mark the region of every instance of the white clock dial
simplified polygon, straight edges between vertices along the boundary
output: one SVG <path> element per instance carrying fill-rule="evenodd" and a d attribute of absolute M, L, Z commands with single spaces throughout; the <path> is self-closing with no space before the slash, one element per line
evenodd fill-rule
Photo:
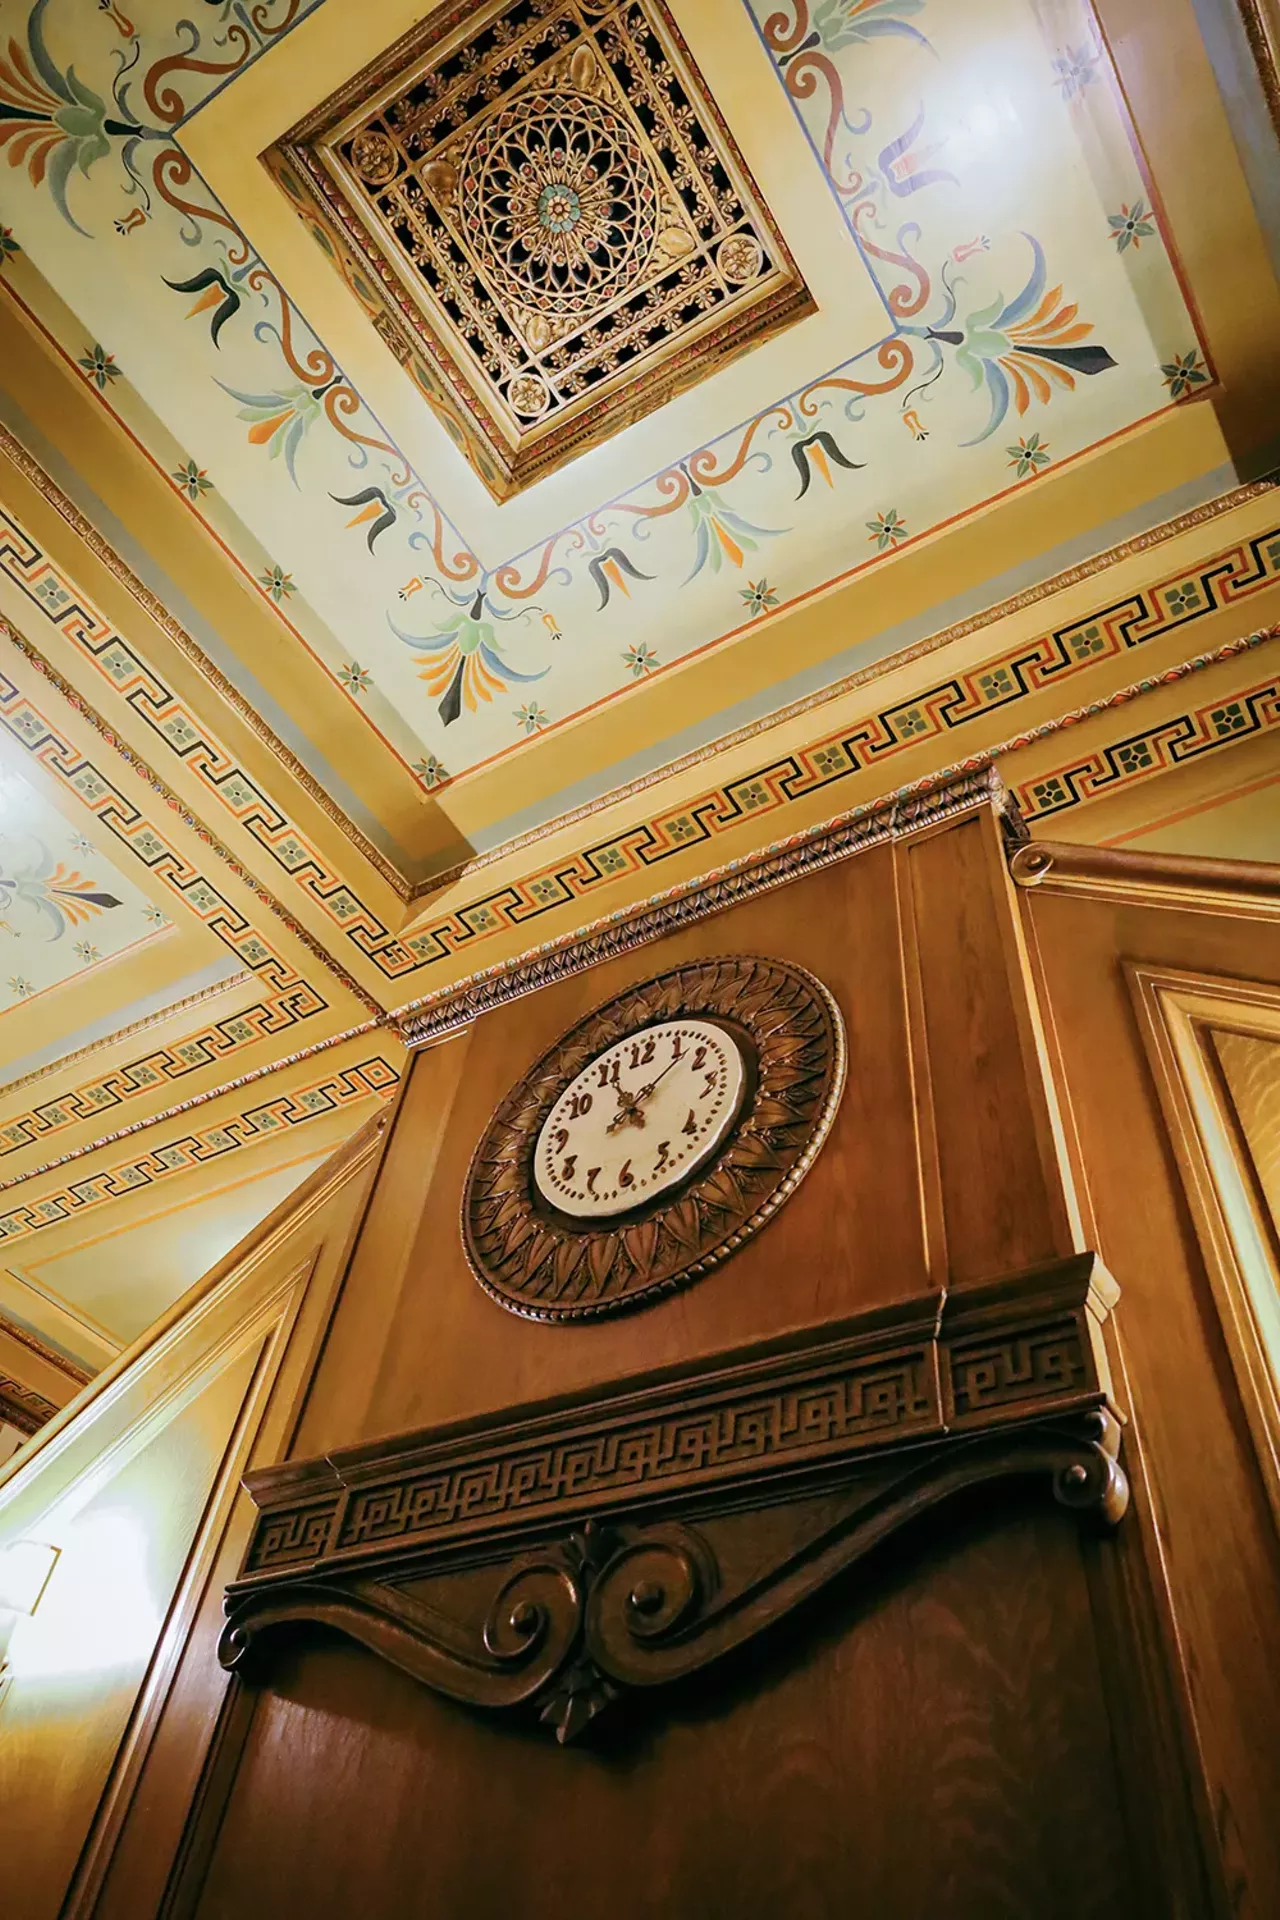
<path fill-rule="evenodd" d="M 687 1179 L 719 1149 L 737 1117 L 746 1083 L 742 1051 L 726 1028 L 692 1018 L 646 1027 L 600 1053 L 564 1090 L 541 1129 L 534 1149 L 533 1174 L 540 1195 L 563 1213 L 595 1220 L 631 1211 Z"/>

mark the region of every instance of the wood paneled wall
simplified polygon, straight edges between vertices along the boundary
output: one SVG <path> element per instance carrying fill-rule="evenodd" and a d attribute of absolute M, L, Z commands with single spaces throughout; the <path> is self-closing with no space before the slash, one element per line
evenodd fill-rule
<path fill-rule="evenodd" d="M 984 1286 L 1098 1250 L 1123 1290 L 1107 1332 L 1136 1500 L 1117 1532 L 1105 1536 L 1006 1476 L 935 1507 L 734 1654 L 602 1717 L 578 1746 L 559 1748 L 535 1718 L 453 1704 L 327 1628 L 296 1627 L 268 1672 L 229 1679 L 215 1663 L 223 1583 L 237 1573 L 250 1519 L 245 1499 L 218 1536 L 202 1600 L 172 1646 L 169 1689 L 88 1849 L 65 1908 L 45 1893 L 12 1910 L 24 1920 L 95 1914 L 97 1920 L 239 1920 L 270 1911 L 328 1920 L 481 1920 L 516 1909 L 536 1920 L 683 1920 L 707 1914 L 814 1920 L 865 1911 L 892 1920 L 1273 1917 L 1280 1909 L 1280 1566 L 1273 1518 L 1125 971 L 1130 960 L 1275 981 L 1277 924 L 1257 886 L 1155 885 L 1117 868 L 1105 886 L 1070 871 L 1073 854 L 1010 874 L 996 813 L 984 805 L 825 868 L 509 1004 L 416 1059 L 335 1299 L 290 1346 L 290 1384 L 265 1391 L 274 1461 L 299 1463 L 417 1429 L 468 1421 L 476 1432 L 514 1410 L 695 1376 L 725 1356 L 837 1338 L 840 1327 L 903 1303 L 1006 1297 Z M 849 1083 L 835 1127 L 804 1186 L 754 1241 L 687 1291 L 619 1319 L 547 1327 L 509 1315 L 480 1290 L 464 1262 L 457 1217 L 469 1158 L 495 1104 L 545 1047 L 589 1007 L 681 960 L 724 952 L 760 952 L 806 965 L 835 993 L 849 1030 Z M 780 1484 L 754 1537 L 736 1509 L 741 1573 L 787 1529 L 790 1495 Z M 450 1573 L 456 1593 L 492 1591 L 497 1547 Z"/>
<path fill-rule="evenodd" d="M 294 1450 L 300 1458 L 366 1438 L 501 1410 L 551 1394 L 587 1388 L 824 1322 L 947 1284 L 947 1278 L 997 1277 L 1080 1248 L 1065 1162 L 1056 1151 L 1051 1097 L 1043 1074 L 996 817 L 986 808 L 936 833 L 882 846 L 504 1007 L 416 1060 L 368 1224 Z M 840 1113 L 811 1175 L 765 1232 L 696 1286 L 633 1316 L 587 1325 L 540 1326 L 511 1316 L 482 1293 L 468 1269 L 457 1227 L 463 1183 L 474 1146 L 498 1100 L 548 1045 L 590 1007 L 681 960 L 744 951 L 793 960 L 815 972 L 836 996 L 848 1028 L 849 1077 Z"/>

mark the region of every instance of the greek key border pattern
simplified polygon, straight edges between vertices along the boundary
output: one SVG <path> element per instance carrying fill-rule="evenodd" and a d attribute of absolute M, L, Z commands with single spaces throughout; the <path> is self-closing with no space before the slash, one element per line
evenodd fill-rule
<path fill-rule="evenodd" d="M 1212 555 L 1193 570 L 1169 576 L 1106 607 L 1015 646 L 892 707 L 873 712 L 688 803 L 645 820 L 459 908 L 404 938 L 404 944 L 424 965 L 437 963 L 502 932 L 525 925 L 550 911 L 580 901 L 608 882 L 646 871 L 672 855 L 715 840 L 748 818 L 761 818 L 930 740 L 942 740 L 977 719 L 1070 680 L 1094 664 L 1121 657 L 1153 640 L 1241 602 L 1280 579 L 1280 526 Z"/>
<path fill-rule="evenodd" d="M 0 721 L 9 736 L 94 815 L 113 837 L 200 920 L 271 993 L 266 1031 L 280 1033 L 299 1021 L 329 1010 L 325 998 L 284 961 L 258 928 L 228 900 L 214 882 L 187 861 L 146 816 L 126 799 L 108 776 L 78 751 L 7 675 L 0 671 Z"/>
<path fill-rule="evenodd" d="M 11 511 L 0 507 L 0 569 L 54 625 L 151 732 L 157 744 L 173 754 L 291 880 L 298 884 L 347 938 L 391 980 L 408 971 L 416 964 L 387 926 L 338 874 L 329 868 L 313 844 L 191 710 L 123 638 L 84 594 L 70 583 Z"/>
<path fill-rule="evenodd" d="M 537 1417 L 520 1430 L 461 1441 L 414 1439 L 339 1453 L 301 1468 L 267 1469 L 250 1489 L 260 1510 L 241 1579 L 247 1581 L 308 1562 L 448 1544 L 467 1537 L 585 1513 L 595 1507 L 696 1491 L 812 1464 L 815 1468 L 861 1453 L 982 1429 L 1002 1421 L 1071 1411 L 1100 1401 L 1104 1390 L 1087 1328 L 1091 1255 L 1064 1263 L 1053 1298 L 1006 1311 L 982 1331 L 924 1329 L 887 1326 L 875 1340 L 817 1339 L 811 1359 L 748 1364 L 710 1389 L 691 1383 L 632 1396 L 615 1412 L 605 1400 L 561 1416 Z"/>
<path fill-rule="evenodd" d="M 1020 809 L 1028 820 L 1046 819 L 1082 803 L 1105 796 L 1220 749 L 1280 728 L 1280 677 L 1273 676 L 1242 691 L 1126 735 L 1121 739 L 1067 761 L 1014 790 Z"/>
<path fill-rule="evenodd" d="M 270 1098 L 212 1126 L 179 1134 L 141 1155 L 42 1195 L 39 1199 L 0 1214 L 0 1242 L 11 1241 L 63 1223 L 90 1210 L 191 1169 L 224 1158 L 281 1131 L 372 1098 L 389 1100 L 401 1080 L 395 1065 L 379 1054 L 358 1063 L 329 1073 L 304 1086 Z"/>
<path fill-rule="evenodd" d="M 0 1420 L 13 1426 L 27 1438 L 36 1433 L 58 1410 L 54 1404 L 19 1381 L 6 1375 L 0 1374 Z"/>

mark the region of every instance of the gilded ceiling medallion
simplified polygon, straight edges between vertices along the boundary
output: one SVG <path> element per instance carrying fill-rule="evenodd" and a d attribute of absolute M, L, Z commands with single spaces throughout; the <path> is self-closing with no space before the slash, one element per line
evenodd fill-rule
<path fill-rule="evenodd" d="M 814 305 L 665 9 L 655 0 L 506 0 L 502 5 L 437 12 L 263 156 L 294 202 L 324 223 L 384 340 L 413 374 L 496 498 L 505 498 L 662 403 Z"/>

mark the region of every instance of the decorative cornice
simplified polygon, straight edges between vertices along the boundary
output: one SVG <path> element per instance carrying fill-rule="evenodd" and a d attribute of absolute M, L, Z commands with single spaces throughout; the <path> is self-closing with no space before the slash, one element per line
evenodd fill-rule
<path fill-rule="evenodd" d="M 993 806 L 1017 836 L 1022 833 L 1009 794 L 990 763 L 975 770 L 917 784 L 843 815 L 837 823 L 814 828 L 652 898 L 640 908 L 601 921 L 409 1007 L 392 1016 L 401 1039 L 411 1048 L 429 1043 L 467 1025 L 491 1009 L 659 939 L 687 925 L 853 855 L 983 806 Z"/>
<path fill-rule="evenodd" d="M 995 800 L 1008 830 L 1026 838 L 1026 826 L 995 768 L 998 762 L 1036 742 L 1206 669 L 1245 654 L 1280 635 L 1278 626 L 1256 630 L 1162 673 L 1133 682 L 1093 702 L 1050 719 L 973 756 L 653 896 L 639 906 L 601 918 L 410 1003 L 388 1017 L 408 1046 L 424 1045 L 468 1025 L 481 1014 L 546 985 L 665 936 L 669 932 L 806 872 L 990 799 Z"/>
<path fill-rule="evenodd" d="M 1182 855 L 1167 855 L 1039 840 L 1014 849 L 1009 862 L 1011 876 L 1020 888 L 1105 898 L 1141 905 L 1280 921 L 1280 865 Z"/>
<path fill-rule="evenodd" d="M 59 1411 L 52 1403 L 17 1380 L 0 1374 L 0 1422 L 12 1425 L 28 1439 Z"/>
<path fill-rule="evenodd" d="M 168 1003 L 139 1019 L 114 1029 L 81 1047 L 59 1055 L 48 1063 L 16 1078 L 0 1082 L 0 1096 L 6 1099 L 25 1088 L 66 1070 L 119 1044 L 165 1024 L 176 1016 L 241 987 L 253 979 L 248 970 L 241 970 L 222 979 Z"/>
<path fill-rule="evenodd" d="M 288 1069 L 351 1040 L 379 1029 L 380 1023 L 370 1020 L 344 1030 L 330 1037 L 212 1087 L 181 1102 L 88 1141 L 65 1153 L 8 1179 L 0 1179 L 0 1194 L 140 1133 L 160 1125 Z"/>
<path fill-rule="evenodd" d="M 79 510 L 23 444 L 0 421 L 0 451 L 94 555 L 254 735 L 402 901 L 413 897 L 413 888 L 385 854 L 361 832 L 302 763 L 147 586 L 139 578 L 95 526 Z"/>
<path fill-rule="evenodd" d="M 48 1345 L 32 1332 L 0 1310 L 0 1330 L 8 1337 L 29 1350 L 46 1364 L 56 1369 L 74 1382 L 77 1388 L 87 1384 L 95 1376 L 63 1352 Z"/>
<path fill-rule="evenodd" d="M 918 1298 L 671 1378 L 526 1412 L 518 1418 L 412 1434 L 256 1472 L 244 1482 L 260 1511 L 241 1577 L 230 1587 L 219 1655 L 226 1667 L 260 1671 L 280 1630 L 303 1619 L 325 1621 L 449 1696 L 497 1708 L 532 1701 L 563 1741 L 625 1687 L 649 1686 L 694 1670 L 755 1635 L 913 1516 L 964 1487 L 1015 1475 L 1044 1476 L 1061 1502 L 1118 1521 L 1128 1498 L 1118 1459 L 1120 1427 L 1108 1399 L 1101 1330 L 1118 1290 L 1092 1254 L 1001 1281 Z M 474 1568 L 494 1568 L 477 1615 Z M 751 1555 L 731 1550 L 756 1536 L 766 1544 Z M 760 1513 L 786 1514 L 759 1533 Z"/>
<path fill-rule="evenodd" d="M 137 755 L 101 715 L 28 639 L 0 614 L 0 632 L 23 658 L 181 820 L 192 833 L 214 854 L 330 975 L 334 976 L 359 1003 L 376 1016 L 383 1011 L 376 1000 L 306 928 L 302 926 L 281 902 L 182 801 L 147 762 Z"/>
<path fill-rule="evenodd" d="M 1127 560 L 1139 556 L 1280 489 L 1280 474 L 1243 485 L 1114 546 L 871 664 L 846 675 L 751 722 L 724 733 L 685 754 L 616 787 L 418 885 L 409 896 L 416 903 L 507 858 L 811 712 L 833 704 L 839 698 L 1078 585 Z M 466 776 L 459 774 L 451 784 L 460 787 Z M 1076 624 L 1087 624 L 1092 615 L 1086 612 Z"/>

